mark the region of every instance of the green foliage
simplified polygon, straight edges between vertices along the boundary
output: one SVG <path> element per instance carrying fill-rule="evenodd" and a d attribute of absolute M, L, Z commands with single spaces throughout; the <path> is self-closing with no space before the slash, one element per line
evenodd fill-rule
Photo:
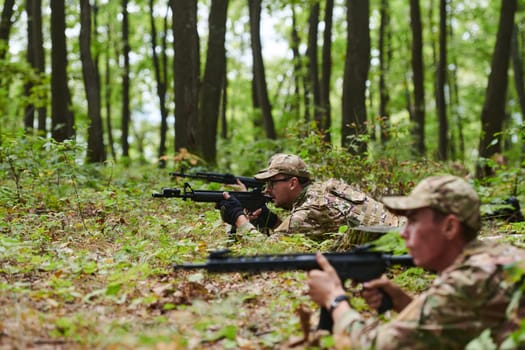
<path fill-rule="evenodd" d="M 67 348 L 154 348 L 164 346 L 178 348 L 276 348 L 301 335 L 301 323 L 295 312 L 300 308 L 312 310 L 311 323 L 316 324 L 317 308 L 306 296 L 305 276 L 303 272 L 214 275 L 202 271 L 192 274 L 171 269 L 172 264 L 203 261 L 211 249 L 228 248 L 239 254 L 281 253 L 327 251 L 326 244 L 312 241 L 301 235 L 290 235 L 269 242 L 231 238 L 212 204 L 152 198 L 151 193 L 162 187 L 176 185 L 166 171 L 152 166 L 128 167 L 109 163 L 97 166 L 82 164 L 84 149 L 74 142 L 57 143 L 47 139 L 20 135 L 3 135 L 0 150 L 0 268 L 0 315 L 6 342 L 17 341 L 10 334 L 20 334 L 21 339 L 50 339 L 67 344 Z M 358 184 L 374 192 L 403 192 L 409 190 L 416 177 L 432 171 L 434 164 L 376 157 L 376 162 L 352 156 L 333 147 L 327 147 L 316 133 L 303 131 L 301 138 L 292 135 L 280 141 L 256 142 L 257 151 L 251 152 L 239 142 L 226 147 L 223 160 L 224 169 L 244 169 L 248 175 L 265 166 L 269 156 L 278 151 L 298 153 L 311 165 L 313 173 L 320 178 L 331 175 L 354 180 Z M 433 276 L 417 268 L 392 270 L 393 280 L 417 294 L 426 288 Z M 398 253 L 404 250 L 399 235 L 392 233 L 376 242 L 382 249 Z M 511 188 L 503 179 L 475 184 L 490 196 L 494 187 Z M 507 178 L 517 176 L 521 181 L 523 174 L 510 168 L 501 173 Z M 333 337 L 323 337 L 318 348 L 330 348 L 333 344 Z M 508 345 L 520 340 L 525 333 L 522 329 L 507 340 Z M 521 233 L 506 238 L 523 241 Z M 364 302 L 355 298 L 356 305 L 365 310 Z"/>
<path fill-rule="evenodd" d="M 229 169 L 235 174 L 252 175 L 267 165 L 267 161 L 271 155 L 281 152 L 297 154 L 305 160 L 315 178 L 324 180 L 330 177 L 339 178 L 357 186 L 376 197 L 388 194 L 401 193 L 406 193 L 421 179 L 433 174 L 446 172 L 463 176 L 467 173 L 465 167 L 456 163 L 444 164 L 424 159 L 417 161 L 409 161 L 409 150 L 404 153 L 399 152 L 399 145 L 393 142 L 380 149 L 374 150 L 368 156 L 356 156 L 344 151 L 340 148 L 326 143 L 321 135 L 307 125 L 298 124 L 297 126 L 288 130 L 285 138 L 277 140 L 266 140 L 249 142 L 232 139 L 227 143 L 221 144 L 220 165 L 222 169 Z"/>
<path fill-rule="evenodd" d="M 397 255 L 404 254 L 409 254 L 405 246 L 404 241 L 400 236 L 399 232 L 388 232 L 376 240 L 372 242 L 374 250 L 379 251 L 386 252 Z"/>

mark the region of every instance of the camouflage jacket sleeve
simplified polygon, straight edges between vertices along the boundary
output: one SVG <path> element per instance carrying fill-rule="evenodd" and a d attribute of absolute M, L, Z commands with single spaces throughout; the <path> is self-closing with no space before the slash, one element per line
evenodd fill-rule
<path fill-rule="evenodd" d="M 504 255 L 503 251 L 495 249 L 492 253 L 474 252 L 478 247 L 472 251 L 468 252 L 441 274 L 427 291 L 418 297 L 391 321 L 380 325 L 377 320 L 365 320 L 352 309 L 337 320 L 334 330 L 336 340 L 353 348 L 394 349 L 462 349 L 473 339 L 480 335 L 483 330 L 490 328 L 496 342 L 501 341 L 502 328 L 510 325 L 505 315 L 516 286 L 507 280 L 502 265 L 510 261 L 496 261 L 498 253 Z"/>

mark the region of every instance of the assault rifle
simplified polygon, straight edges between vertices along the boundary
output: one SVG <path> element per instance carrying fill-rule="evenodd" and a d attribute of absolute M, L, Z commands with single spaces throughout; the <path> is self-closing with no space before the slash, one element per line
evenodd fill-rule
<path fill-rule="evenodd" d="M 306 271 L 320 268 L 316 260 L 316 255 L 311 253 L 243 256 L 232 256 L 228 249 L 211 252 L 206 263 L 194 264 L 175 264 L 173 269 L 205 269 L 209 272 L 214 273 L 239 272 L 252 272 L 301 270 Z M 379 252 L 370 251 L 367 246 L 361 246 L 350 252 L 342 253 L 324 253 L 324 255 L 337 272 L 343 284 L 348 279 L 358 282 L 365 282 L 380 277 L 391 265 L 414 266 L 412 257 L 408 255 L 400 255 L 396 256 Z M 333 326 L 333 321 L 329 311 L 325 308 L 321 308 L 320 318 L 318 328 L 331 331 Z M 392 301 L 387 294 L 383 292 L 383 301 L 377 312 L 383 313 L 392 307 Z"/>
<path fill-rule="evenodd" d="M 155 198 L 181 198 L 184 200 L 188 199 L 197 202 L 213 202 L 217 203 L 223 199 L 223 191 L 199 190 L 193 190 L 189 184 L 185 182 L 183 189 L 171 188 L 162 188 L 161 192 L 151 194 Z M 272 198 L 257 191 L 229 191 L 229 194 L 239 200 L 244 208 L 253 211 L 264 206 L 267 203 L 272 201 Z"/>
<path fill-rule="evenodd" d="M 262 191 L 265 184 L 265 181 L 258 180 L 253 177 L 236 176 L 231 174 L 225 173 L 203 172 L 197 172 L 189 174 L 182 172 L 170 172 L 169 175 L 175 177 L 189 178 L 198 179 L 206 181 L 233 185 L 237 184 L 237 179 L 241 181 L 248 189 L 253 189 L 257 191 Z"/>
<path fill-rule="evenodd" d="M 521 211 L 521 207 L 518 198 L 514 196 L 512 196 L 502 200 L 497 200 L 487 204 L 484 209 L 485 209 L 486 213 L 482 214 L 484 219 L 499 219 L 510 223 L 517 222 L 521 222 L 525 221 L 525 219 Z"/>

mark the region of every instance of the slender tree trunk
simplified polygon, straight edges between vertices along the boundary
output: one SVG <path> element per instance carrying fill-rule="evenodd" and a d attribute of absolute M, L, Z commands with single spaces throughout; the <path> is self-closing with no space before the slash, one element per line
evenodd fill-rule
<path fill-rule="evenodd" d="M 159 163 L 159 168 L 165 168 L 166 162 L 164 158 L 167 150 L 166 145 L 166 139 L 168 126 L 167 124 L 168 110 L 166 105 L 167 83 L 166 59 L 162 59 L 162 64 L 158 57 L 157 48 L 157 32 L 155 23 L 154 8 L 154 0 L 149 0 L 151 36 L 152 56 L 156 81 L 157 93 L 159 100 L 159 107 L 161 116 L 160 137 L 158 153 Z M 165 26 L 161 48 L 162 57 L 166 57 L 166 41 L 164 38 L 166 37 L 167 21 L 167 13 L 164 19 Z"/>
<path fill-rule="evenodd" d="M 389 20 L 389 13 L 388 0 L 381 0 L 380 15 L 379 41 L 378 45 L 379 55 L 379 92 L 380 96 L 379 107 L 379 115 L 381 119 L 379 125 L 381 143 L 385 144 L 389 138 L 390 114 L 388 110 L 388 105 L 390 98 L 389 92 L 387 84 L 388 58 L 388 35 L 390 18 Z"/>
<path fill-rule="evenodd" d="M 249 5 L 251 42 L 253 59 L 254 73 L 254 77 L 257 99 L 260 105 L 266 137 L 270 139 L 276 139 L 276 133 L 271 109 L 272 109 L 268 96 L 264 64 L 262 55 L 262 51 L 260 33 L 261 0 L 248 0 Z"/>
<path fill-rule="evenodd" d="M 67 52 L 65 32 L 65 4 L 64 0 L 53 0 L 51 3 L 51 22 L 52 58 L 51 88 L 52 100 L 52 136 L 56 141 L 61 142 L 74 137 L 74 117 L 70 107 L 70 93 L 68 85 L 67 64 Z"/>
<path fill-rule="evenodd" d="M 26 0 L 27 28 L 27 52 L 26 57 L 27 61 L 32 68 L 37 72 L 35 65 L 35 55 L 34 20 L 34 15 L 33 13 L 34 9 L 32 4 L 38 2 L 31 0 Z M 31 95 L 34 85 L 32 81 L 29 81 L 25 84 L 24 89 L 25 95 L 29 102 L 25 108 L 24 119 L 24 128 L 27 134 L 32 133 L 34 127 L 35 113 L 36 109 L 35 105 L 32 101 Z"/>
<path fill-rule="evenodd" d="M 424 79 L 423 50 L 422 30 L 420 10 L 419 0 L 410 0 L 410 12 L 412 35 L 412 65 L 414 89 L 414 106 L 412 115 L 414 119 L 413 121 L 413 136 L 415 143 L 415 153 L 419 156 L 424 156 L 425 152 L 425 102 Z"/>
<path fill-rule="evenodd" d="M 502 0 L 501 10 L 495 47 L 491 64 L 491 72 L 488 80 L 488 84 L 481 116 L 481 124 L 482 132 L 479 145 L 479 154 L 481 158 L 487 159 L 496 154 L 501 152 L 501 135 L 503 123 L 506 117 L 505 112 L 506 97 L 508 81 L 508 69 L 510 61 L 511 42 L 514 24 L 514 17 L 517 6 L 517 0 Z M 487 164 L 477 166 L 476 176 L 479 178 L 493 174 L 493 169 Z"/>
<path fill-rule="evenodd" d="M 347 43 L 345 67 L 343 83 L 342 120 L 342 146 L 348 149 L 351 153 L 358 154 L 365 154 L 367 147 L 367 143 L 361 137 L 367 134 L 367 130 L 366 123 L 367 119 L 366 100 L 366 82 L 368 77 L 370 57 L 369 9 L 369 0 L 347 0 Z"/>
<path fill-rule="evenodd" d="M 444 161 L 448 159 L 447 149 L 448 147 L 448 124 L 446 108 L 445 94 L 445 90 L 447 66 L 447 16 L 447 0 L 440 0 L 440 10 L 439 41 L 439 57 L 436 75 L 436 107 L 438 116 L 439 130 L 438 160 Z"/>
<path fill-rule="evenodd" d="M 228 97 L 227 93 L 228 81 L 226 73 L 227 69 L 227 60 L 225 63 L 225 73 L 223 77 L 222 86 L 221 104 L 220 115 L 221 130 L 220 135 L 222 139 L 227 139 L 228 135 L 228 125 L 226 116 L 227 110 L 227 101 L 228 101 L 227 97 Z"/>
<path fill-rule="evenodd" d="M 104 92 L 104 100 L 106 115 L 106 125 L 108 141 L 109 150 L 111 155 L 114 162 L 117 160 L 114 141 L 113 135 L 111 117 L 112 119 L 111 107 L 112 103 L 111 98 L 112 87 L 111 80 L 111 45 L 107 45 L 105 52 L 105 69 Z M 112 28 L 108 23 L 107 30 L 107 42 L 112 44 L 112 36 L 111 34 Z"/>
<path fill-rule="evenodd" d="M 201 133 L 202 137 L 200 141 L 200 146 L 204 160 L 210 164 L 216 164 L 216 155 L 217 151 L 216 146 L 218 120 L 221 107 L 220 103 L 223 90 L 226 65 L 226 59 L 225 40 L 228 0 L 212 0 L 208 23 L 210 28 L 209 33 L 207 49 L 206 65 L 200 95 L 199 118 L 199 124 L 202 128 Z"/>
<path fill-rule="evenodd" d="M 334 0 L 326 0 L 324 19 L 325 26 L 323 36 L 322 65 L 322 72 L 320 89 L 321 109 L 322 116 L 321 119 L 322 120 L 321 125 L 323 132 L 325 142 L 330 143 L 331 141 L 331 115 L 330 92 L 332 65 L 331 53 L 332 45 L 333 10 L 334 4 Z"/>
<path fill-rule="evenodd" d="M 318 130 L 322 130 L 321 102 L 318 65 L 319 67 L 318 58 L 318 47 L 317 43 L 318 39 L 318 30 L 320 7 L 319 1 L 316 1 L 311 4 L 308 22 L 309 27 L 308 34 L 308 43 L 306 52 L 306 56 L 308 60 L 308 83 L 310 96 L 309 101 L 311 101 L 313 105 L 305 107 L 311 110 Z"/>
<path fill-rule="evenodd" d="M 89 0 L 80 0 L 80 20 L 81 24 L 79 40 L 80 48 L 80 56 L 82 64 L 83 79 L 87 100 L 88 117 L 90 121 L 88 126 L 87 147 L 87 161 L 90 163 L 103 163 L 106 159 L 105 147 L 103 137 L 103 129 L 101 112 L 100 79 L 98 67 L 91 53 L 91 8 Z"/>
<path fill-rule="evenodd" d="M 129 56 L 130 52 L 129 35 L 128 4 L 128 0 L 122 0 L 122 40 L 123 50 L 122 57 L 123 61 L 122 78 L 122 100 L 121 123 L 121 138 L 122 156 L 129 159 L 129 131 L 131 119 L 130 104 L 130 65 Z"/>
<path fill-rule="evenodd" d="M 457 71 L 459 66 L 457 62 L 456 55 L 452 55 L 449 60 L 451 63 L 449 66 L 453 67 L 448 70 L 448 81 L 449 109 L 452 122 L 450 142 L 450 159 L 454 160 L 458 159 L 462 161 L 464 160 L 465 150 L 462 113 L 460 110 L 460 103 Z M 453 26 L 454 17 L 452 18 L 453 10 L 449 20 L 448 31 L 451 42 L 452 42 L 454 37 Z"/>
<path fill-rule="evenodd" d="M 292 12 L 292 16 L 291 47 L 293 55 L 293 93 L 292 97 L 291 110 L 296 117 L 297 120 L 299 120 L 301 115 L 301 90 L 300 85 L 302 73 L 302 59 L 301 55 L 299 51 L 300 39 L 299 34 L 297 28 L 297 23 L 295 9 L 296 5 L 292 3 L 291 6 Z M 308 113 L 306 110 L 304 114 Z"/>
<path fill-rule="evenodd" d="M 27 59 L 30 65 L 38 75 L 41 79 L 45 73 L 45 60 L 43 44 L 42 23 L 42 5 L 41 0 L 26 0 L 26 11 L 28 19 L 28 40 Z M 47 110 L 45 104 L 40 103 L 38 106 L 31 102 L 26 108 L 25 117 L 25 130 L 34 129 L 35 111 L 37 116 L 38 134 L 43 136 L 46 135 L 46 128 Z M 32 93 L 33 83 L 27 83 L 26 90 L 27 97 Z M 36 98 L 47 100 L 47 95 L 43 94 Z"/>
<path fill-rule="evenodd" d="M 35 62 L 35 68 L 41 78 L 45 77 L 45 54 L 42 27 L 42 4 L 41 0 L 29 1 L 33 9 L 32 13 L 33 17 L 33 23 L 32 28 L 34 32 L 32 36 L 34 44 L 33 47 L 33 51 Z M 45 136 L 47 131 L 47 127 L 46 123 L 47 119 L 47 103 L 37 107 L 38 116 L 37 121 L 39 135 Z M 44 93 L 43 99 L 47 102 L 49 97 L 47 93 Z"/>
<path fill-rule="evenodd" d="M 35 68 L 41 78 L 43 78 L 45 74 L 45 54 L 42 27 L 42 5 L 41 0 L 29 1 L 33 9 L 32 13 L 33 19 L 32 30 L 33 28 L 33 51 Z M 47 122 L 47 103 L 37 107 L 38 116 L 37 121 L 38 133 L 43 136 L 46 135 L 47 129 L 46 120 Z M 42 98 L 47 102 L 48 100 L 48 96 L 46 92 Z"/>
<path fill-rule="evenodd" d="M 9 40 L 10 32 L 13 22 L 12 18 L 14 13 L 14 0 L 5 0 L 2 11 L 0 22 L 0 60 L 5 58 L 9 45 Z"/>
<path fill-rule="evenodd" d="M 179 0 L 171 0 L 170 3 L 172 7 L 173 18 L 174 54 L 174 76 L 175 98 L 175 152 L 179 151 L 182 147 L 191 152 L 198 152 L 199 139 L 198 106 L 200 64 L 199 41 L 197 29 L 197 5 L 196 1 Z"/>
<path fill-rule="evenodd" d="M 520 107 L 522 118 L 525 118 L 525 82 L 523 68 L 523 62 L 522 57 L 520 53 L 519 38 L 521 34 L 517 25 L 514 25 L 514 29 L 512 39 L 512 60 L 514 75 L 514 83 Z M 525 124 L 521 126 L 525 129 Z M 523 146 L 525 147 L 525 143 Z"/>

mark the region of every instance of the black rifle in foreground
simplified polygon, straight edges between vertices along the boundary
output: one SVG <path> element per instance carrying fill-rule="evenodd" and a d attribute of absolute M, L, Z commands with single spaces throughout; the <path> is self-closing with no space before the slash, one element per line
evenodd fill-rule
<path fill-rule="evenodd" d="M 176 172 L 172 172 L 168 175 L 175 177 L 189 178 L 198 179 L 206 181 L 232 185 L 237 185 L 237 179 L 241 181 L 248 189 L 253 189 L 261 192 L 266 182 L 258 180 L 253 177 L 236 176 L 231 174 L 225 173 L 203 172 L 197 172 L 188 174 L 183 172 L 178 173 Z"/>
<path fill-rule="evenodd" d="M 175 264 L 174 269 L 205 269 L 210 272 L 215 273 L 238 272 L 252 272 L 302 270 L 307 271 L 320 268 L 316 260 L 316 255 L 311 253 L 244 256 L 231 256 L 227 249 L 210 253 L 207 262 L 199 264 Z M 343 284 L 348 279 L 358 282 L 365 282 L 380 277 L 392 265 L 414 266 L 412 257 L 408 255 L 400 255 L 396 256 L 379 252 L 374 252 L 362 247 L 346 253 L 323 253 L 337 272 Z M 329 311 L 321 307 L 320 320 L 317 328 L 332 331 L 333 321 Z M 392 300 L 384 293 L 382 303 L 378 310 L 381 314 L 392 307 Z"/>
<path fill-rule="evenodd" d="M 197 190 L 193 190 L 189 184 L 185 183 L 183 189 L 171 188 L 163 188 L 160 193 L 153 193 L 152 197 L 159 198 L 181 198 L 185 200 L 188 199 L 197 202 L 213 202 L 217 203 L 223 199 L 223 191 Z M 228 191 L 229 194 L 239 200 L 244 208 L 253 211 L 264 206 L 267 203 L 272 201 L 271 197 L 265 195 L 258 191 Z"/>

